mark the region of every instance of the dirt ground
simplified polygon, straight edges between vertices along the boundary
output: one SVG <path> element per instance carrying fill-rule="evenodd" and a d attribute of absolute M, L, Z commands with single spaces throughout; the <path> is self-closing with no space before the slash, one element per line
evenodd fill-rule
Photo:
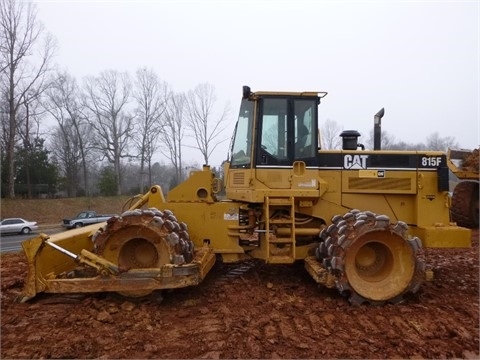
<path fill-rule="evenodd" d="M 472 249 L 443 250 L 431 249 L 426 251 L 427 265 L 434 273 L 434 280 L 424 284 L 419 293 L 411 297 L 404 304 L 375 307 L 366 305 L 352 306 L 335 291 L 318 287 L 299 263 L 292 266 L 273 266 L 255 262 L 234 265 L 216 264 L 201 286 L 154 294 L 134 301 L 115 294 L 102 294 L 61 296 L 44 294 L 26 303 L 20 304 L 15 301 L 21 291 L 26 274 L 26 264 L 23 254 L 2 254 L 1 262 L 1 358 L 104 358 L 113 359 L 136 358 L 204 358 L 208 359 L 239 358 L 360 358 L 377 359 L 392 358 L 423 359 L 479 358 L 479 273 L 478 230 L 474 230 Z"/>

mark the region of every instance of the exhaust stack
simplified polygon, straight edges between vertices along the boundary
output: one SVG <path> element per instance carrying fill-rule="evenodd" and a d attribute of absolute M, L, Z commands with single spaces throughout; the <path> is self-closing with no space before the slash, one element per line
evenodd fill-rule
<path fill-rule="evenodd" d="M 384 108 L 383 108 L 377 112 L 374 117 L 374 150 L 381 150 L 381 120 L 384 115 Z"/>

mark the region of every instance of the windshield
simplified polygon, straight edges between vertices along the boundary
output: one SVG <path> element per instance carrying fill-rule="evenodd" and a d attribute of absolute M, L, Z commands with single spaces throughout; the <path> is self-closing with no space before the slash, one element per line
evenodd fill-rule
<path fill-rule="evenodd" d="M 236 127 L 231 153 L 231 166 L 236 167 L 249 167 L 251 162 L 252 140 L 253 107 L 254 106 L 254 102 L 243 98 L 241 105 L 240 111 Z"/>

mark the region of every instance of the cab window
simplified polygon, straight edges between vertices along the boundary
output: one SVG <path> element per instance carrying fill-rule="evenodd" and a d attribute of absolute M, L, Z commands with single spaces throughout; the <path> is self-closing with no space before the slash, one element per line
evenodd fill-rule
<path fill-rule="evenodd" d="M 316 160 L 317 142 L 316 134 L 317 122 L 316 124 L 317 99 L 307 98 L 309 99 L 286 97 L 288 98 L 274 97 L 264 97 L 260 104 L 260 117 L 257 141 L 260 145 L 256 157 L 256 164 L 261 166 L 282 165 L 291 165 L 294 161 L 299 160 L 305 161 L 309 165 L 314 165 Z"/>
<path fill-rule="evenodd" d="M 314 122 L 316 107 L 316 103 L 311 100 L 294 100 L 295 128 L 295 159 L 310 157 L 315 157 L 316 148 L 315 143 L 316 137 L 315 120 Z"/>
<path fill-rule="evenodd" d="M 231 155 L 231 167 L 249 167 L 251 162 L 252 142 L 253 103 L 255 103 L 243 98 L 238 119 L 235 130 L 235 134 L 232 146 Z"/>
<path fill-rule="evenodd" d="M 265 152 L 279 160 L 283 160 L 288 158 L 287 127 L 287 104 L 285 99 L 265 99 L 264 104 L 262 121 L 261 140 L 261 149 Z"/>

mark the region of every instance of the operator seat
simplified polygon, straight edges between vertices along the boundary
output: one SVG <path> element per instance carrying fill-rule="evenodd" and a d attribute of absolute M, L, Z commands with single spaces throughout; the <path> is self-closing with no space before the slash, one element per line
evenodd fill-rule
<path fill-rule="evenodd" d="M 298 129 L 297 140 L 295 144 L 295 153 L 298 154 L 302 153 L 304 149 L 309 133 L 309 131 L 307 127 L 303 124 L 301 124 Z"/>

